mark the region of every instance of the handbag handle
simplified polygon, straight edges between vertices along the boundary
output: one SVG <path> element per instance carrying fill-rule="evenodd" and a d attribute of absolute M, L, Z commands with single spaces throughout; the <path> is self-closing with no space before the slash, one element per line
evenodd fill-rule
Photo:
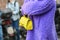
<path fill-rule="evenodd" d="M 30 18 L 29 15 L 25 15 L 25 13 L 23 16 Z"/>

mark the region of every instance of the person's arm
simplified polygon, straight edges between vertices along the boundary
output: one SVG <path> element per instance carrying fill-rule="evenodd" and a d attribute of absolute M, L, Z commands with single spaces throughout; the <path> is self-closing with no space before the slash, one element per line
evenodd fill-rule
<path fill-rule="evenodd" d="M 8 8 L 8 4 L 6 4 L 6 8 Z"/>
<path fill-rule="evenodd" d="M 22 9 L 23 13 L 26 13 L 28 15 L 37 15 L 42 14 L 48 11 L 55 5 L 53 0 L 43 0 L 41 1 L 30 1 L 26 3 L 23 4 Z"/>
<path fill-rule="evenodd" d="M 16 4 L 16 5 L 14 9 L 13 14 L 17 14 L 19 11 L 19 5 L 17 1 Z"/>

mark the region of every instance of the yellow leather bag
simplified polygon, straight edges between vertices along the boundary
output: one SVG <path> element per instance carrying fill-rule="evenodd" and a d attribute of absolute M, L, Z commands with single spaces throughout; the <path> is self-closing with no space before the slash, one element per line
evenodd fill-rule
<path fill-rule="evenodd" d="M 23 27 L 27 30 L 32 30 L 33 28 L 32 21 L 28 16 L 27 18 L 24 14 L 24 17 L 23 15 L 19 21 L 19 26 Z"/>

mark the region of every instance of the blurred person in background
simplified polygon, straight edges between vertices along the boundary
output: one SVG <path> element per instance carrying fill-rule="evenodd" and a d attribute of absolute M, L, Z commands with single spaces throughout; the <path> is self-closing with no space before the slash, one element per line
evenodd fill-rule
<path fill-rule="evenodd" d="M 14 40 L 20 40 L 20 35 L 19 26 L 18 25 L 20 16 L 19 13 L 19 5 L 17 1 L 15 0 L 8 0 L 8 2 L 6 6 L 6 8 L 10 8 L 11 9 L 13 14 L 12 15 L 12 24 L 14 29 L 15 27 L 17 34 L 17 39 Z"/>
<path fill-rule="evenodd" d="M 2 15 L 1 9 L 0 11 L 0 40 L 3 40 L 3 35 L 2 24 L 1 13 Z"/>
<path fill-rule="evenodd" d="M 55 15 L 56 7 L 56 0 L 24 0 L 24 2 L 22 6 L 22 13 L 23 15 L 27 15 L 30 16 L 31 19 L 33 23 L 33 30 L 31 30 L 27 31 L 27 33 L 26 40 L 58 40 L 57 37 L 57 35 L 55 25 L 54 19 Z"/>

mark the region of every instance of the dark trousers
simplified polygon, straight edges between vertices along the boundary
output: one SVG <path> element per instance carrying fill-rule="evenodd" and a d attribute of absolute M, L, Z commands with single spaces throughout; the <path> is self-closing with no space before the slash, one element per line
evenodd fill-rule
<path fill-rule="evenodd" d="M 13 28 L 15 28 L 17 33 L 15 34 L 17 34 L 15 40 L 20 40 L 20 35 L 19 24 L 18 26 L 19 22 L 17 19 L 16 21 L 12 21 Z"/>

